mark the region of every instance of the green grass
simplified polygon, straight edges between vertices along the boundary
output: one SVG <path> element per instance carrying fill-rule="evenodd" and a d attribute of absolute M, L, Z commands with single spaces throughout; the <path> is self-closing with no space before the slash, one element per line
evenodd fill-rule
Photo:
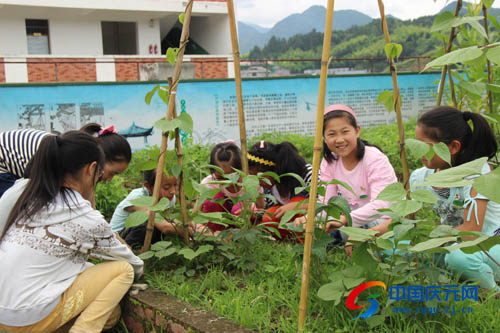
<path fill-rule="evenodd" d="M 255 270 L 246 272 L 230 271 L 222 265 L 213 266 L 192 278 L 188 278 L 172 269 L 158 269 L 166 263 L 151 262 L 147 265 L 155 265 L 154 270 L 148 270 L 145 278 L 152 287 L 157 288 L 188 302 L 192 305 L 215 313 L 234 321 L 248 328 L 263 332 L 297 332 L 301 278 L 301 259 L 291 254 L 292 245 L 265 241 L 255 245 L 248 255 L 254 257 L 258 263 Z M 326 262 L 321 263 L 316 258 L 312 258 L 309 292 L 308 317 L 305 332 L 349 332 L 353 331 L 396 332 L 494 332 L 500 324 L 500 318 L 497 313 L 500 300 L 490 299 L 483 302 L 457 302 L 456 307 L 469 306 L 473 308 L 473 314 L 457 314 L 449 317 L 443 314 L 429 315 L 394 315 L 386 319 L 384 323 L 371 329 L 364 319 L 352 320 L 360 312 L 348 310 L 345 305 L 345 299 L 338 305 L 321 300 L 316 293 L 322 284 L 329 282 L 328 277 L 331 273 L 352 265 L 341 249 L 329 253 Z M 414 302 L 405 304 L 412 307 L 425 305 Z M 405 306 L 398 302 L 392 306 Z M 392 311 L 391 305 L 384 311 Z"/>

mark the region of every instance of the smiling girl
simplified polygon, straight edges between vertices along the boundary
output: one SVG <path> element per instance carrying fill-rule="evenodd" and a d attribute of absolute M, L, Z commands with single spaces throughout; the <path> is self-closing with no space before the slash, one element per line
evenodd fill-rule
<path fill-rule="evenodd" d="M 360 128 L 354 111 L 348 106 L 341 104 L 329 105 L 324 114 L 323 137 L 324 141 L 323 148 L 323 154 L 324 158 L 320 165 L 321 180 L 328 182 L 334 179 L 347 183 L 353 190 L 355 195 L 340 185 L 327 185 L 325 199 L 325 203 L 333 196 L 343 196 L 348 202 L 351 208 L 352 225 L 356 227 L 372 227 L 381 221 L 373 216 L 378 214 L 378 209 L 389 207 L 390 203 L 383 201 L 375 200 L 379 193 L 387 186 L 397 181 L 394 170 L 387 157 L 381 150 L 360 138 Z M 327 233 L 347 223 L 346 217 L 342 215 L 338 222 L 328 222 L 326 227 Z"/>

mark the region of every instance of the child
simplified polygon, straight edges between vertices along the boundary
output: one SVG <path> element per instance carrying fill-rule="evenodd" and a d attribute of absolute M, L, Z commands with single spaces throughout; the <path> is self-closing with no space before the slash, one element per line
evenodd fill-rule
<path fill-rule="evenodd" d="M 497 151 L 497 144 L 492 131 L 488 123 L 480 114 L 469 112 L 462 112 L 452 107 L 443 106 L 424 113 L 418 120 L 416 130 L 416 139 L 431 144 L 443 142 L 448 146 L 451 157 L 451 166 L 436 155 L 430 160 L 422 158 L 425 167 L 415 170 L 410 176 L 410 185 L 413 189 L 429 175 L 451 167 L 460 165 L 482 157 L 494 158 Z M 423 187 L 436 195 L 438 202 L 435 207 L 441 218 L 441 223 L 450 225 L 461 231 L 478 231 L 491 236 L 500 226 L 500 204 L 490 201 L 469 186 L 446 188 L 435 188 L 428 186 Z M 482 288 L 500 290 L 495 282 L 500 280 L 500 267 L 482 251 L 467 255 L 458 248 L 445 256 L 445 262 L 450 269 L 460 273 L 466 279 L 479 281 Z M 491 257 L 500 263 L 500 245 L 495 245 L 488 252 Z M 483 168 L 482 174 L 490 172 L 490 166 L 486 163 Z M 463 208 L 454 204 L 457 200 L 464 203 Z"/>
<path fill-rule="evenodd" d="M 296 147 L 292 144 L 286 141 L 279 144 L 274 144 L 270 142 L 261 141 L 251 147 L 248 153 L 249 173 L 254 174 L 272 171 L 278 175 L 282 175 L 286 173 L 294 173 L 303 178 L 307 187 L 311 183 L 312 168 L 299 153 Z M 283 176 L 278 183 L 271 177 L 267 177 L 270 184 L 263 181 L 259 184 L 264 188 L 264 194 L 272 195 L 276 199 L 277 205 L 270 199 L 266 198 L 265 208 L 268 209 L 263 218 L 263 222 L 272 222 L 279 223 L 283 215 L 288 211 L 296 209 L 307 209 L 309 193 L 305 190 L 295 194 L 295 188 L 300 187 L 300 182 L 292 176 Z M 290 238 L 292 235 L 284 230 L 279 229 L 282 238 Z"/>
<path fill-rule="evenodd" d="M 142 274 L 143 262 L 115 237 L 109 225 L 98 211 L 92 207 L 95 184 L 102 175 L 105 157 L 97 139 L 80 131 L 71 131 L 59 136 L 50 135 L 43 138 L 32 160 L 30 179 L 19 180 L 0 200 L 1 216 L 8 216 L 5 228 L 0 235 L 0 270 L 9 274 L 0 274 L 0 284 L 4 290 L 0 295 L 0 332 L 52 332 L 74 319 L 71 332 L 98 332 L 112 327 L 120 317 L 119 301 L 129 289 L 134 279 Z M 87 261 L 89 256 L 110 261 L 93 265 Z M 3 206 L 4 199 L 15 204 L 9 207 Z"/>
<path fill-rule="evenodd" d="M 323 147 L 324 151 L 320 169 L 321 175 L 320 180 L 328 182 L 335 178 L 350 185 L 356 195 L 339 185 L 326 185 L 325 203 L 333 196 L 341 195 L 347 200 L 351 208 L 352 225 L 356 227 L 370 227 L 376 225 L 380 220 L 372 216 L 379 214 L 378 209 L 389 208 L 390 202 L 375 200 L 379 193 L 387 186 L 397 181 L 395 172 L 386 155 L 377 148 L 360 139 L 360 128 L 354 111 L 348 106 L 340 104 L 329 105 L 324 114 L 323 135 L 324 142 Z M 347 223 L 346 217 L 342 215 L 338 222 L 327 222 L 326 231 L 331 232 L 335 229 Z"/>
<path fill-rule="evenodd" d="M 210 164 L 219 167 L 226 174 L 230 174 L 236 172 L 232 169 L 242 170 L 241 154 L 240 150 L 232 140 L 228 140 L 217 144 L 212 148 L 210 156 Z M 241 189 L 234 185 L 221 189 L 221 191 L 216 194 L 213 199 L 208 199 L 203 202 L 200 209 L 205 213 L 212 212 L 231 212 L 238 216 L 239 209 L 235 206 L 230 198 L 241 196 Z M 224 179 L 222 174 L 217 170 L 213 169 L 210 174 L 201 181 L 201 183 L 211 189 L 221 188 L 221 184 L 210 184 L 210 182 L 222 180 Z M 227 228 L 223 226 L 212 222 L 208 222 L 207 226 L 212 232 L 217 233 Z M 224 199 L 223 206 L 213 200 Z"/>
<path fill-rule="evenodd" d="M 121 237 L 130 245 L 142 245 L 146 233 L 147 221 L 140 225 L 125 229 L 125 221 L 129 215 L 133 212 L 140 210 L 148 211 L 146 207 L 142 207 L 134 206 L 131 202 L 132 200 L 147 196 L 152 196 L 156 175 L 156 170 L 148 170 L 143 172 L 144 182 L 144 187 L 132 190 L 129 194 L 116 208 L 110 223 L 113 231 L 120 233 Z M 169 177 L 165 174 L 162 174 L 161 184 L 158 201 L 162 198 L 166 198 L 170 200 L 169 207 L 175 206 L 175 196 L 177 189 L 177 179 L 173 176 Z M 165 220 L 160 222 L 155 222 L 155 227 L 152 239 L 153 243 L 161 240 L 161 234 L 171 235 L 182 234 L 182 229 L 177 227 L 171 222 Z"/>

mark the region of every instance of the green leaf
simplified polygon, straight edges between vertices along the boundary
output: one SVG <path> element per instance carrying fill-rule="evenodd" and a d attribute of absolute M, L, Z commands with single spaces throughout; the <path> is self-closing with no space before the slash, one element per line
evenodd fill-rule
<path fill-rule="evenodd" d="M 473 16 L 459 17 L 455 17 L 451 12 L 447 11 L 437 16 L 434 21 L 433 25 L 431 29 L 432 32 L 444 30 L 449 31 L 453 27 L 457 27 L 464 24 L 468 24 L 472 26 L 475 30 L 479 32 L 483 38 L 488 39 L 486 32 L 483 27 L 478 21 L 482 20 L 484 18 L 481 16 Z"/>
<path fill-rule="evenodd" d="M 445 143 L 441 142 L 438 143 L 433 145 L 434 152 L 443 160 L 449 164 L 451 165 L 451 157 L 450 152 L 448 147 Z"/>
<path fill-rule="evenodd" d="M 490 14 L 488 15 L 487 16 L 489 20 L 497 30 L 500 30 L 500 25 L 496 17 L 496 16 Z"/>
<path fill-rule="evenodd" d="M 485 251 L 489 251 L 493 246 L 500 244 L 500 236 L 490 236 L 490 237 L 483 241 L 479 244 Z M 461 249 L 463 253 L 470 254 L 476 252 L 480 248 L 477 246 L 472 246 L 474 247 L 467 248 L 463 248 Z"/>
<path fill-rule="evenodd" d="M 145 102 L 148 106 L 151 102 L 151 100 L 157 90 L 159 89 L 160 85 L 156 85 L 151 91 L 146 94 L 145 98 Z"/>
<path fill-rule="evenodd" d="M 489 48 L 487 49 L 486 54 L 487 59 L 496 64 L 496 65 L 500 65 L 500 45 L 495 47 Z"/>
<path fill-rule="evenodd" d="M 253 195 L 251 196 L 253 197 L 257 197 L 259 185 L 259 180 L 257 176 L 253 175 L 247 175 L 243 181 L 243 185 L 247 192 Z"/>
<path fill-rule="evenodd" d="M 285 213 L 281 218 L 280 222 L 280 226 L 290 221 L 295 215 L 300 214 L 302 215 L 308 213 L 304 210 L 299 209 L 295 210 L 296 209 L 285 212 Z"/>
<path fill-rule="evenodd" d="M 458 230 L 449 225 L 439 225 L 430 232 L 429 237 L 435 238 L 438 237 L 453 235 L 457 235 L 459 232 Z"/>
<path fill-rule="evenodd" d="M 406 196 L 407 193 L 404 187 L 401 183 L 397 182 L 389 185 L 382 190 L 377 197 L 376 200 L 391 201 L 398 201 L 403 200 Z"/>
<path fill-rule="evenodd" d="M 159 202 L 148 210 L 152 211 L 163 211 L 167 209 L 170 203 L 170 201 L 168 198 L 164 197 L 165 198 L 161 198 Z"/>
<path fill-rule="evenodd" d="M 486 7 L 488 8 L 486 9 L 491 9 L 492 6 L 495 1 L 496 0 L 482 0 L 483 5 Z"/>
<path fill-rule="evenodd" d="M 156 168 L 158 162 L 155 160 L 148 160 L 137 164 L 136 170 L 141 171 L 157 169 Z"/>
<path fill-rule="evenodd" d="M 144 196 L 146 197 L 141 197 L 130 201 L 134 206 L 141 207 L 150 207 L 154 205 L 155 199 L 154 197 L 150 196 Z"/>
<path fill-rule="evenodd" d="M 455 17 L 450 11 L 446 11 L 436 16 L 433 23 L 431 28 L 431 32 L 435 32 L 444 30 L 449 31 L 453 25 Z"/>
<path fill-rule="evenodd" d="M 160 87 L 158 90 L 158 96 L 163 100 L 165 104 L 168 104 L 169 100 L 170 93 L 168 89 L 168 85 L 167 87 Z"/>
<path fill-rule="evenodd" d="M 169 256 L 177 252 L 177 249 L 175 248 L 167 248 L 169 249 L 164 249 L 156 252 L 155 255 L 157 258 L 161 259 L 161 258 Z"/>
<path fill-rule="evenodd" d="M 151 251 L 146 251 L 146 252 L 139 254 L 138 257 L 143 260 L 146 260 L 153 257 L 155 254 L 155 252 Z"/>
<path fill-rule="evenodd" d="M 371 255 L 368 251 L 368 242 L 364 242 L 357 246 L 353 248 L 352 255 L 352 261 L 357 265 L 363 267 L 370 272 L 375 272 L 378 266 L 377 262 Z"/>
<path fill-rule="evenodd" d="M 417 252 L 421 252 L 423 251 L 441 247 L 444 244 L 449 242 L 453 242 L 457 240 L 457 237 L 446 237 L 442 238 L 436 238 L 432 239 L 419 243 L 414 246 L 409 248 L 410 251 Z"/>
<path fill-rule="evenodd" d="M 425 181 L 415 185 L 418 186 L 452 187 L 459 187 L 469 185 L 473 183 L 473 180 L 464 178 L 474 176 L 479 176 L 483 167 L 487 160 L 487 157 L 483 157 L 467 163 L 462 164 L 462 165 L 437 172 L 426 177 Z"/>
<path fill-rule="evenodd" d="M 160 241 L 153 244 L 152 243 L 151 250 L 156 251 L 162 250 L 168 248 L 173 243 L 170 241 Z"/>
<path fill-rule="evenodd" d="M 419 140 L 413 139 L 409 138 L 411 139 L 406 139 L 405 145 L 407 146 L 413 156 L 418 159 L 425 155 L 429 152 L 430 148 L 430 145 L 426 143 Z"/>
<path fill-rule="evenodd" d="M 179 249 L 178 254 L 183 256 L 187 259 L 190 260 L 194 259 L 197 255 L 196 252 L 189 248 L 184 248 L 180 250 Z"/>
<path fill-rule="evenodd" d="M 435 67 L 441 67 L 447 65 L 459 63 L 464 63 L 478 58 L 482 56 L 483 54 L 482 50 L 477 46 L 473 46 L 465 48 L 459 49 L 446 54 L 426 64 L 424 71 L 430 68 Z"/>
<path fill-rule="evenodd" d="M 182 112 L 176 119 L 178 120 L 179 124 L 179 126 L 178 127 L 183 131 L 187 133 L 192 133 L 193 127 L 193 121 L 190 115 L 186 112 Z"/>
<path fill-rule="evenodd" d="M 364 241 L 373 238 L 377 233 L 377 231 L 355 227 L 342 227 L 340 230 L 346 233 L 352 240 L 357 241 Z"/>
<path fill-rule="evenodd" d="M 500 203 L 500 192 L 499 188 L 500 184 L 500 167 L 497 167 L 496 169 L 479 177 L 474 179 L 473 188 L 479 193 L 486 197 L 490 200 L 495 202 Z"/>
<path fill-rule="evenodd" d="M 380 93 L 377 100 L 377 104 L 383 103 L 388 112 L 390 112 L 394 111 L 395 102 L 394 99 L 394 95 L 392 91 L 384 91 Z"/>
<path fill-rule="evenodd" d="M 344 197 L 340 196 L 334 196 L 329 199 L 328 203 L 328 207 L 331 208 L 336 208 L 340 210 L 344 215 L 347 219 L 347 225 L 352 225 L 352 219 L 350 215 L 351 209 L 351 208 L 348 202 Z M 335 217 L 337 216 L 335 215 L 330 215 Z"/>
<path fill-rule="evenodd" d="M 177 178 L 179 178 L 179 176 L 182 170 L 182 167 L 176 164 L 174 164 L 173 166 L 172 164 L 171 171 L 172 175 L 176 177 Z"/>
<path fill-rule="evenodd" d="M 298 180 L 301 186 L 305 187 L 306 185 L 302 177 L 297 174 L 293 173 L 285 173 L 280 175 L 280 179 L 282 179 L 284 177 L 293 177 Z"/>
<path fill-rule="evenodd" d="M 491 236 L 485 235 L 481 235 L 481 236 L 473 240 L 457 243 L 450 246 L 444 247 L 447 251 L 451 252 L 455 250 L 460 249 L 466 248 L 470 251 L 474 251 L 473 253 L 481 250 L 480 249 L 480 248 L 476 246 L 478 244 L 489 238 Z"/>
<path fill-rule="evenodd" d="M 398 240 L 403 238 L 404 235 L 410 230 L 414 228 L 414 225 L 412 224 L 397 224 L 393 229 L 394 234 L 394 238 Z"/>
<path fill-rule="evenodd" d="M 411 214 L 417 211 L 422 207 L 422 203 L 417 201 L 407 200 L 403 200 L 398 202 L 394 203 L 390 206 L 390 209 L 394 212 L 403 217 L 404 216 Z"/>
<path fill-rule="evenodd" d="M 462 88 L 474 95 L 478 96 L 482 96 L 484 93 L 486 89 L 486 83 L 480 82 L 474 82 L 462 81 L 457 85 Z"/>
<path fill-rule="evenodd" d="M 399 58 L 399 57 L 402 52 L 403 48 L 401 44 L 393 43 L 389 43 L 385 45 L 385 53 L 387 58 L 390 59 Z"/>
<path fill-rule="evenodd" d="M 125 226 L 128 228 L 143 224 L 147 219 L 148 220 L 149 215 L 146 211 L 140 210 L 132 213 L 128 216 L 125 222 Z"/>
<path fill-rule="evenodd" d="M 177 53 L 178 55 L 179 48 L 168 48 L 166 54 L 166 59 L 172 66 L 175 64 L 177 57 Z"/>
<path fill-rule="evenodd" d="M 410 193 L 411 198 L 414 200 L 420 201 L 421 202 L 433 204 L 437 204 L 437 198 L 434 193 L 431 192 L 425 189 L 416 189 Z"/>
<path fill-rule="evenodd" d="M 181 24 L 184 24 L 185 17 L 185 13 L 181 13 L 181 15 L 180 13 L 178 19 Z"/>
<path fill-rule="evenodd" d="M 486 86 L 487 90 L 492 91 L 494 93 L 500 93 L 500 85 L 491 84 L 487 84 Z"/>
<path fill-rule="evenodd" d="M 325 301 L 331 301 L 340 302 L 343 296 L 345 290 L 341 280 L 333 282 L 324 285 L 320 287 L 317 293 L 317 296 L 321 299 Z"/>
<path fill-rule="evenodd" d="M 366 321 L 371 329 L 372 328 L 382 325 L 385 321 L 385 316 L 381 315 L 374 315 L 366 319 Z"/>
<path fill-rule="evenodd" d="M 377 247 L 386 250 L 392 250 L 394 247 L 394 243 L 389 240 L 385 239 L 382 239 L 377 237 L 376 239 L 376 243 Z"/>
<path fill-rule="evenodd" d="M 347 289 L 351 289 L 358 286 L 366 280 L 366 278 L 362 277 L 358 277 L 360 278 L 344 279 L 342 280 L 346 288 Z"/>

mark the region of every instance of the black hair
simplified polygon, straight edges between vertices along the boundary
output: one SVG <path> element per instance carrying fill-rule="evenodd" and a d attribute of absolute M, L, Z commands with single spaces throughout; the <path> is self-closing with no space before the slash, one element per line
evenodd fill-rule
<path fill-rule="evenodd" d="M 89 123 L 84 125 L 80 130 L 85 132 L 93 136 L 96 136 L 104 152 L 106 162 L 123 162 L 130 163 L 132 155 L 130 144 L 128 142 L 124 137 L 116 133 L 107 133 L 100 135 L 99 132 L 102 128 L 101 124 L 93 123 Z"/>
<path fill-rule="evenodd" d="M 81 131 L 69 131 L 60 136 L 48 135 L 43 138 L 36 152 L 31 160 L 31 164 L 30 179 L 25 189 L 10 212 L 7 219 L 6 225 L 0 236 L 1 240 L 11 224 L 22 218 L 31 219 L 36 213 L 45 208 L 53 201 L 58 194 L 61 194 L 64 202 L 69 205 L 69 189 L 63 186 L 65 176 L 70 175 L 76 178 L 83 167 L 93 162 L 97 162 L 96 174 L 99 168 L 102 169 L 104 162 L 104 154 L 101 147 L 98 142 L 97 139 Z"/>
<path fill-rule="evenodd" d="M 357 122 L 354 116 L 350 113 L 346 111 L 342 110 L 332 110 L 324 115 L 323 128 L 323 134 L 324 134 L 327 122 L 332 119 L 337 118 L 347 118 L 350 124 L 356 129 L 358 126 Z M 363 159 L 365 152 L 365 146 L 372 146 L 378 149 L 383 153 L 382 149 L 375 145 L 370 143 L 369 142 L 358 137 L 357 142 L 357 147 L 356 158 L 359 162 L 359 160 Z M 323 156 L 325 160 L 329 163 L 333 163 L 337 158 L 331 151 L 323 139 Z"/>
<path fill-rule="evenodd" d="M 156 178 L 156 169 L 151 169 L 153 170 L 149 170 L 143 171 L 143 178 L 144 182 L 146 182 L 152 187 L 154 187 L 155 182 Z"/>
<path fill-rule="evenodd" d="M 210 164 L 216 166 L 221 162 L 228 162 L 234 169 L 241 170 L 242 168 L 241 152 L 239 148 L 235 143 L 231 142 L 223 142 L 215 145 L 212 149 L 210 155 Z"/>
<path fill-rule="evenodd" d="M 461 144 L 460 151 L 456 154 L 451 166 L 457 166 L 482 157 L 492 158 L 496 155 L 498 146 L 493 133 L 488 123 L 484 117 L 477 113 L 469 112 L 463 112 L 451 106 L 441 106 L 428 111 L 421 115 L 417 122 L 417 126 L 420 126 L 427 137 L 436 141 L 449 144 L 454 140 L 458 140 Z M 472 129 L 469 123 L 470 119 L 472 122 Z"/>
<path fill-rule="evenodd" d="M 300 155 L 297 149 L 292 143 L 285 141 L 279 144 L 274 144 L 270 142 L 261 141 L 253 145 L 248 152 L 249 154 L 273 163 L 276 165 L 272 166 L 248 159 L 249 168 L 253 168 L 260 172 L 272 171 L 279 175 L 287 173 L 294 173 L 304 178 L 305 178 L 307 171 L 307 163 L 304 158 Z M 281 177 L 279 183 L 276 184 L 279 194 L 283 197 L 291 197 L 295 195 L 294 190 L 297 187 L 301 186 L 298 180 L 291 176 Z"/>

